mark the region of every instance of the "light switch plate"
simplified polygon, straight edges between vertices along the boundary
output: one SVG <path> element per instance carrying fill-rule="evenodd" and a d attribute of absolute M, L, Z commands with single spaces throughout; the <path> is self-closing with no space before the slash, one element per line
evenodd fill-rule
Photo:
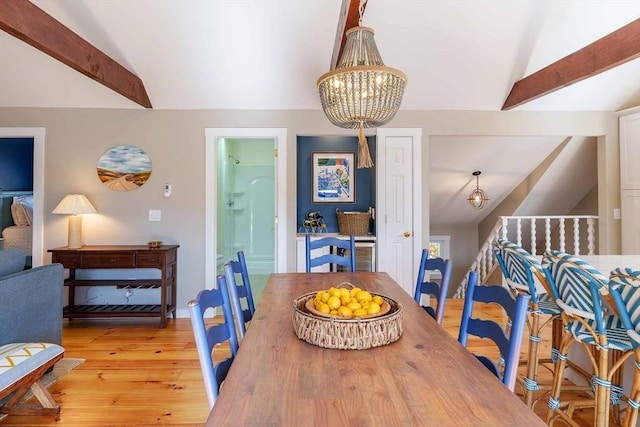
<path fill-rule="evenodd" d="M 161 210 L 149 210 L 149 221 L 161 221 Z"/>

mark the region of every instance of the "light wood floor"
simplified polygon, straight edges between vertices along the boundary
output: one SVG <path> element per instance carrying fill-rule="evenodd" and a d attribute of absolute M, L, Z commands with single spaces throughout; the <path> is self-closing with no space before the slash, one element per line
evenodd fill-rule
<path fill-rule="evenodd" d="M 101 426 L 202 425 L 208 416 L 208 409 L 189 319 L 169 320 L 167 328 L 159 329 L 157 319 L 128 319 L 124 320 L 65 320 L 63 342 L 68 357 L 86 358 L 86 362 L 51 386 L 50 390 L 62 408 L 59 418 L 27 416 L 10 416 L 1 421 L 0 425 L 40 426 L 45 425 L 72 426 Z M 461 300 L 448 300 L 444 326 L 456 338 L 461 310 Z M 590 427 L 590 414 L 586 412 L 578 416 L 582 425 Z M 470 345 L 472 351 L 483 352 L 484 346 L 473 340 Z M 544 420 L 546 400 L 537 405 L 536 410 Z M 548 354 L 548 348 L 542 351 Z"/>

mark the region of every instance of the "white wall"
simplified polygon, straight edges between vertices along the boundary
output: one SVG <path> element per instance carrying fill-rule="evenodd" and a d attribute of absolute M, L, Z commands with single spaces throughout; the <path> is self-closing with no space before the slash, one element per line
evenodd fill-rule
<path fill-rule="evenodd" d="M 180 244 L 178 259 L 178 310 L 184 310 L 188 300 L 204 287 L 204 264 L 215 260 L 204 260 L 205 127 L 288 127 L 287 146 L 287 210 L 292 218 L 296 217 L 296 135 L 355 135 L 354 131 L 339 129 L 330 124 L 321 111 L 201 111 L 144 110 L 0 108 L 0 127 L 46 127 L 44 222 L 44 249 L 66 245 L 67 218 L 49 214 L 65 194 L 77 192 L 87 194 L 99 212 L 84 219 L 85 243 L 90 244 L 144 244 L 151 239 Z M 424 144 L 429 135 L 599 135 L 599 191 L 601 253 L 620 253 L 620 225 L 604 214 L 620 206 L 618 155 L 618 122 L 615 113 L 528 112 L 401 111 L 388 127 L 422 127 Z M 127 192 L 110 191 L 96 177 L 96 163 L 106 148 L 121 144 L 134 144 L 145 150 L 152 160 L 153 170 L 150 179 L 139 189 Z M 428 241 L 428 171 L 424 170 L 423 241 Z M 148 209 L 162 209 L 162 222 L 148 222 Z M 296 226 L 294 222 L 287 226 L 288 239 L 294 249 Z M 295 254 L 293 250 L 287 254 L 287 270 L 295 271 Z M 164 182 L 174 185 L 171 198 L 163 198 L 162 189 Z M 425 148 L 422 161 L 427 165 L 429 153 Z M 45 263 L 50 261 L 50 254 L 45 254 Z M 459 249 L 452 247 L 452 255 Z"/>

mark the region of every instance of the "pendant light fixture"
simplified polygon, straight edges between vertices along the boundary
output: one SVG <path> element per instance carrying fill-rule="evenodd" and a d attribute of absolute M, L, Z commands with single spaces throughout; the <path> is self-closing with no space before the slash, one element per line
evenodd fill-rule
<path fill-rule="evenodd" d="M 363 13 L 366 0 L 360 0 L 359 9 L 359 26 L 349 29 L 346 33 L 347 38 L 344 50 L 336 68 L 322 75 L 317 82 L 322 107 L 328 119 L 335 125 L 342 128 L 359 129 L 359 141 L 358 168 L 368 168 L 373 166 L 363 128 L 378 127 L 391 121 L 399 109 L 407 81 L 406 75 L 399 70 L 385 66 L 375 43 L 373 29 L 361 26 Z"/>
<path fill-rule="evenodd" d="M 474 171 L 472 175 L 476 177 L 476 189 L 472 191 L 467 200 L 469 201 L 470 205 L 474 208 L 479 210 L 485 208 L 489 199 L 487 193 L 483 190 L 479 188 L 479 176 L 481 173 L 481 171 Z"/>

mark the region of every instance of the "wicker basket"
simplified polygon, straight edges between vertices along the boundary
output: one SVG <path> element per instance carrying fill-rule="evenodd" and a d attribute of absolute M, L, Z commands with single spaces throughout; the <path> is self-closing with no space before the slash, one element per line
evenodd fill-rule
<path fill-rule="evenodd" d="M 403 314 L 401 305 L 388 297 L 382 296 L 391 306 L 390 311 L 385 315 L 377 317 L 362 319 L 357 318 L 351 319 L 328 318 L 315 315 L 309 312 L 305 306 L 307 301 L 315 297 L 316 292 L 311 292 L 293 300 L 293 325 L 296 336 L 304 341 L 317 346 L 331 349 L 354 350 L 361 350 L 389 344 L 398 340 L 403 333 Z"/>
<path fill-rule="evenodd" d="M 343 212 L 339 209 L 336 209 L 336 213 L 338 221 L 339 234 L 346 235 L 367 235 L 369 230 L 369 223 L 371 216 L 369 212 Z"/>

